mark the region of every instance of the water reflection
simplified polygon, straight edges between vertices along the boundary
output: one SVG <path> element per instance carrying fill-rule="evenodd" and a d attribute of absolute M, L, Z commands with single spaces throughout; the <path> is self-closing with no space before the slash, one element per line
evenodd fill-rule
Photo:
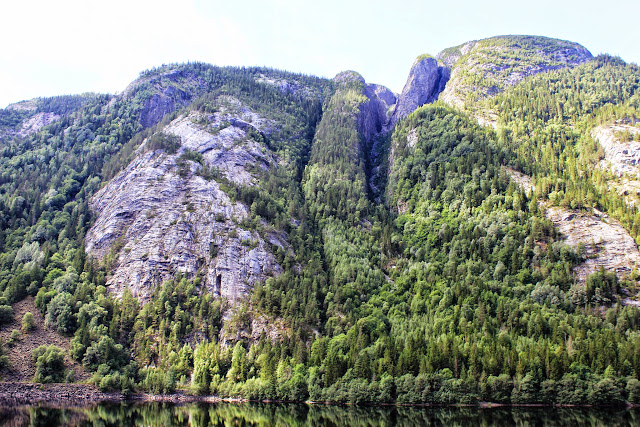
<path fill-rule="evenodd" d="M 295 404 L 231 403 L 208 404 L 202 403 L 179 405 L 163 403 L 107 403 L 95 406 L 70 408 L 38 406 L 15 408 L 0 408 L 0 425 L 17 426 L 144 426 L 191 426 L 195 427 L 214 426 L 355 426 L 363 427 L 402 426 L 491 426 L 495 425 L 528 426 L 585 425 L 589 426 L 612 425 L 625 426 L 640 425 L 640 409 L 618 410 L 595 408 L 504 408 L 482 409 L 471 407 L 377 407 L 373 408 Z"/>

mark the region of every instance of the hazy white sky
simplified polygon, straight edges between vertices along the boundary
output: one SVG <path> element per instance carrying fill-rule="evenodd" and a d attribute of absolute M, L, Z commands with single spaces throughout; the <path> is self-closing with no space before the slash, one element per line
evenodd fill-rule
<path fill-rule="evenodd" d="M 443 49 L 470 40 L 505 34 L 533 34 L 571 40 L 582 44 L 594 54 L 605 52 L 620 56 L 628 62 L 640 63 L 640 0 L 539 0 L 522 3 L 511 0 L 440 0 L 436 2 L 427 0 L 326 0 L 322 1 L 288 0 L 185 0 L 181 1 L 93 0 L 14 0 L 3 3 L 0 15 L 0 109 L 10 103 L 34 97 L 87 92 L 119 92 L 143 70 L 165 63 L 199 61 L 222 65 L 261 65 L 329 77 L 349 68 L 360 72 L 368 82 L 380 83 L 397 92 L 401 90 L 414 58 L 423 53 L 434 54 Z"/>

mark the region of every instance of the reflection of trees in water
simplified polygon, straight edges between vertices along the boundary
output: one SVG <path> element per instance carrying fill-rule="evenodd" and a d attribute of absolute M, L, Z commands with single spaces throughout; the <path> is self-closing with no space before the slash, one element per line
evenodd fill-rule
<path fill-rule="evenodd" d="M 0 408 L 0 424 L 7 425 L 54 426 L 61 425 L 82 426 L 86 425 L 105 426 L 190 426 L 194 427 L 215 426 L 298 426 L 307 425 L 372 427 L 421 425 L 425 426 L 508 425 L 518 426 L 591 425 L 610 425 L 631 426 L 640 424 L 640 409 L 624 410 L 615 410 L 604 408 L 556 408 L 550 407 L 481 409 L 474 407 L 396 407 L 392 406 L 362 407 L 293 404 L 225 403 L 214 404 L 198 403 L 179 405 L 153 402 L 149 403 L 107 403 L 91 407 L 71 408 L 50 408 L 42 406 L 18 408 Z"/>

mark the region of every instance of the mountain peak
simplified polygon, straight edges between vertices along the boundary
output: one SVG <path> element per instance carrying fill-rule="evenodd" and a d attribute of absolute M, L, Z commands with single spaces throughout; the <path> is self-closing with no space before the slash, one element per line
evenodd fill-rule
<path fill-rule="evenodd" d="M 391 129 L 398 121 L 406 116 L 422 105 L 432 102 L 437 99 L 440 92 L 444 89 L 445 85 L 449 78 L 449 70 L 439 65 L 437 60 L 432 55 L 424 54 L 417 57 L 410 71 L 409 76 L 397 103 L 387 127 Z"/>
<path fill-rule="evenodd" d="M 435 57 L 447 67 L 451 68 L 451 81 L 442 94 L 442 99 L 451 104 L 460 106 L 467 102 L 473 102 L 496 94 L 528 77 L 539 73 L 567 67 L 573 67 L 593 58 L 592 54 L 580 44 L 569 41 L 539 36 L 521 35 L 506 35 L 471 41 L 443 50 Z"/>

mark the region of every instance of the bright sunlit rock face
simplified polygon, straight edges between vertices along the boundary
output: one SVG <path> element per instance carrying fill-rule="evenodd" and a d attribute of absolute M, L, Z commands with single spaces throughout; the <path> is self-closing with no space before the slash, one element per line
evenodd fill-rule
<path fill-rule="evenodd" d="M 222 112 L 209 115 L 196 113 L 176 119 L 160 132 L 178 137 L 181 144 L 174 155 L 162 150 L 147 151 L 144 144 L 133 161 L 92 198 L 92 207 L 98 214 L 97 221 L 87 235 L 87 253 L 101 260 L 113 251 L 114 270 L 108 281 L 109 289 L 119 295 L 128 286 L 136 296 L 146 299 L 156 286 L 180 272 L 189 278 L 201 276 L 209 291 L 233 301 L 247 294 L 253 284 L 282 271 L 270 251 L 271 245 L 286 246 L 282 235 L 272 232 L 262 236 L 256 231 L 243 228 L 242 224 L 249 216 L 248 207 L 242 203 L 232 201 L 215 179 L 207 179 L 200 173 L 203 168 L 214 168 L 227 180 L 239 185 L 255 185 L 252 170 L 272 167 L 277 159 L 265 146 L 247 136 L 248 128 L 264 129 L 275 124 L 253 113 L 234 99 L 224 99 L 236 108 L 234 113 Z M 185 159 L 185 153 L 200 153 L 201 163 Z"/>

